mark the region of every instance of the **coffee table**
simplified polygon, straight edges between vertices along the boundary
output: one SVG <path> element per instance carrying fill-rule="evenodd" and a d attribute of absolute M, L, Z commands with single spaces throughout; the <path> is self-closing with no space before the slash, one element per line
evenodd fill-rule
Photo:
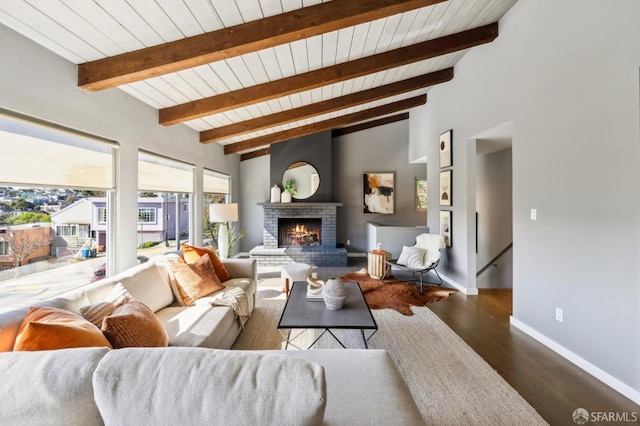
<path fill-rule="evenodd" d="M 300 348 L 291 342 L 309 329 L 320 329 L 324 330 L 307 349 L 311 348 L 325 333 L 329 333 L 342 347 L 347 348 L 331 330 L 336 329 L 355 329 L 360 331 L 365 348 L 368 348 L 368 340 L 377 332 L 378 327 L 358 283 L 354 282 L 344 282 L 347 295 L 343 308 L 339 310 L 328 310 L 323 301 L 308 301 L 306 297 L 308 284 L 304 281 L 294 282 L 277 327 L 280 332 L 286 340 L 285 350 L 290 345 Z M 293 329 L 302 329 L 303 331 L 292 337 L 291 333 Z M 369 336 L 365 337 L 365 330 L 374 330 Z M 287 335 L 282 333 L 282 329 L 288 329 Z"/>

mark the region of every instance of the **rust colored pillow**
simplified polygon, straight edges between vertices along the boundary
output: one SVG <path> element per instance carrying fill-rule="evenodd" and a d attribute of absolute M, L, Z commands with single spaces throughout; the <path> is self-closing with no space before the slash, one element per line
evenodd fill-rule
<path fill-rule="evenodd" d="M 99 328 L 75 313 L 61 309 L 50 307 L 31 307 L 19 328 L 13 351 L 27 351 L 48 350 L 81 347 L 112 347 Z"/>
<path fill-rule="evenodd" d="M 111 315 L 104 318 L 102 325 L 102 331 L 113 347 L 113 348 L 136 347 L 164 347 L 168 346 L 168 336 L 162 324 L 150 308 L 140 301 L 134 299 L 117 307 Z"/>
<path fill-rule="evenodd" d="M 205 254 L 209 254 L 212 263 L 216 274 L 221 283 L 231 279 L 232 277 L 218 256 L 215 250 L 211 247 L 197 247 L 186 244 L 183 244 L 182 247 L 184 260 L 188 263 L 192 263 Z"/>
<path fill-rule="evenodd" d="M 179 304 L 183 306 L 190 306 L 197 299 L 220 290 L 224 288 L 216 275 L 208 254 L 204 254 L 193 263 L 183 263 L 173 262 L 169 264 L 172 274 L 171 285 L 174 293 Z"/>

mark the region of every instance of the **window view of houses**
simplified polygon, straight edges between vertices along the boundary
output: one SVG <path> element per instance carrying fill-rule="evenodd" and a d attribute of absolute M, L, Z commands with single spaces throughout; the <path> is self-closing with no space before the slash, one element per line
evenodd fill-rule
<path fill-rule="evenodd" d="M 54 286 L 58 275 L 69 284 L 71 276 L 79 286 L 106 276 L 107 235 L 109 223 L 108 218 L 107 197 L 105 192 L 64 189 L 0 187 L 0 286 L 4 290 L 0 299 L 22 296 L 28 296 L 30 292 L 41 292 L 47 287 Z M 189 238 L 190 206 L 188 194 L 140 193 L 138 199 L 138 223 L 136 240 L 138 245 L 138 262 L 145 262 L 149 257 L 173 250 Z M 10 300 L 0 300 L 0 305 Z M 205 234 L 211 230 L 204 229 Z"/>

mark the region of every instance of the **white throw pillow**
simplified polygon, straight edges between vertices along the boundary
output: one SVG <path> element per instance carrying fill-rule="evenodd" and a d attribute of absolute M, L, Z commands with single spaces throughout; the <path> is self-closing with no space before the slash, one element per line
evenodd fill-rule
<path fill-rule="evenodd" d="M 427 251 L 423 249 L 413 246 L 409 247 L 404 245 L 402 252 L 397 262 L 398 264 L 407 266 L 411 268 L 424 268 L 425 264 L 424 262 Z"/>

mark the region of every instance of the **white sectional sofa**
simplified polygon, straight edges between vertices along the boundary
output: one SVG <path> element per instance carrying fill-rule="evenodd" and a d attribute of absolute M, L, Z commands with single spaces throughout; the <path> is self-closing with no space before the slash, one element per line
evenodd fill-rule
<path fill-rule="evenodd" d="M 170 287 L 166 259 L 160 258 L 39 304 L 77 312 L 83 306 L 102 301 L 119 282 L 135 297 L 153 310 L 169 335 L 169 347 L 108 349 L 100 347 L 31 351 L 12 351 L 17 332 L 28 308 L 0 313 L 0 424 L 41 425 L 173 425 L 179 424 L 198 425 L 422 425 L 424 421 L 406 384 L 388 353 L 382 350 L 323 349 L 300 351 L 228 351 L 242 328 L 232 309 L 225 306 L 211 306 L 207 296 L 197 300 L 193 306 L 179 306 L 175 301 Z M 250 309 L 254 309 L 256 298 L 256 263 L 251 260 L 230 259 L 223 262 L 233 278 L 223 283 L 226 288 L 241 287 L 249 296 Z"/>
<path fill-rule="evenodd" d="M 171 287 L 168 262 L 174 261 L 178 254 L 154 257 L 149 261 L 120 273 L 64 294 L 57 298 L 41 302 L 36 305 L 60 308 L 80 314 L 81 307 L 103 301 L 118 283 L 122 284 L 131 295 L 151 308 L 162 323 L 169 337 L 169 346 L 186 346 L 229 349 L 241 331 L 241 323 L 232 309 L 226 306 L 212 306 L 210 302 L 213 295 L 198 299 L 193 306 L 181 306 L 177 304 Z M 250 311 L 255 306 L 257 274 L 257 267 L 255 261 L 248 259 L 224 259 L 223 263 L 233 278 L 222 283 L 226 288 L 241 287 L 249 297 Z M 16 335 L 22 321 L 27 313 L 28 307 L 0 314 L 0 352 L 12 350 Z"/>

